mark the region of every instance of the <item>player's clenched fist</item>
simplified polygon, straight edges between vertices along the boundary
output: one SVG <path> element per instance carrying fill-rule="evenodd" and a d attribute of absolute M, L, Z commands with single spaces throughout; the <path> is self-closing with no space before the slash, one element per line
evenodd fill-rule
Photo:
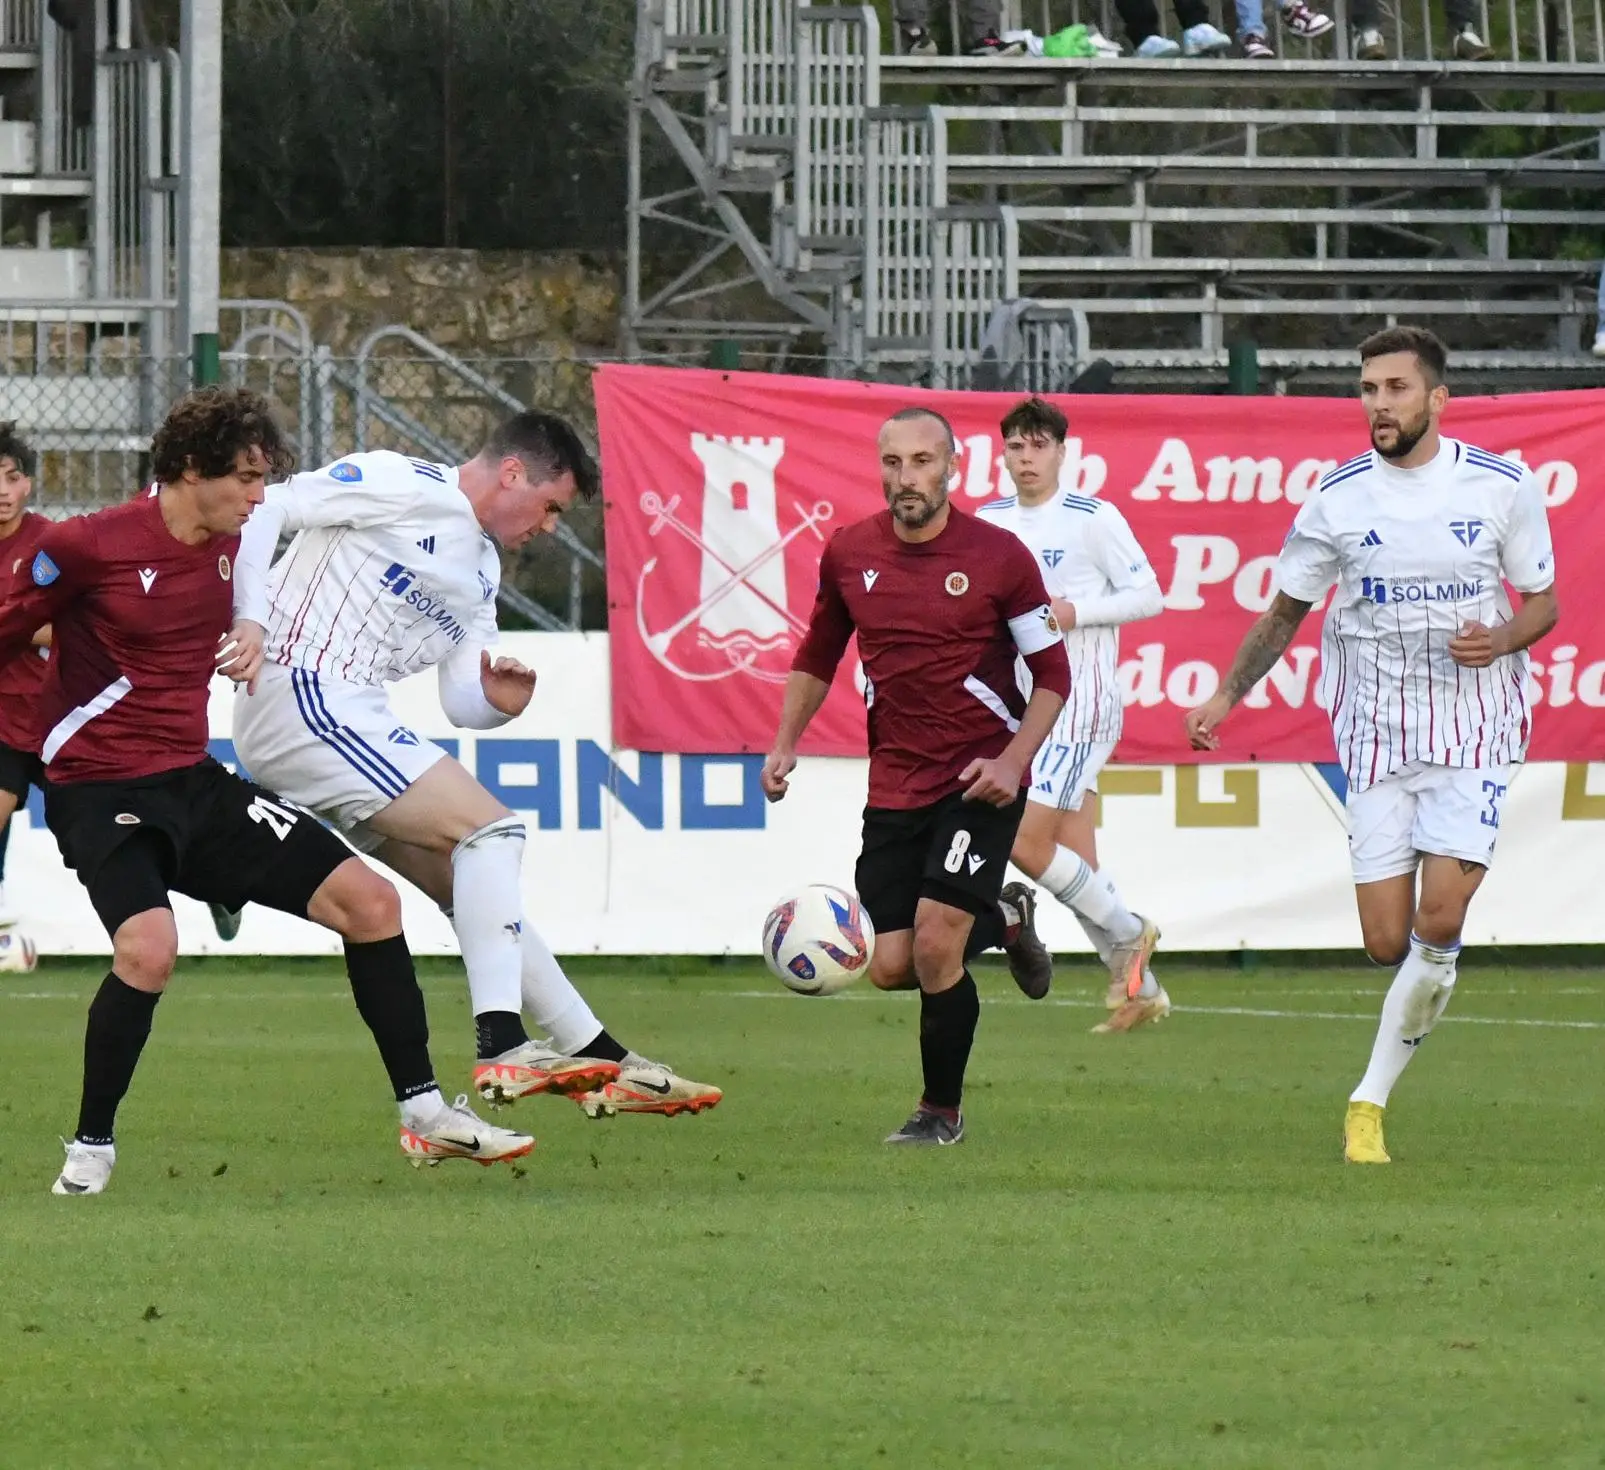
<path fill-rule="evenodd" d="M 796 755 L 792 750 L 776 748 L 766 757 L 761 774 L 761 786 L 767 800 L 772 803 L 780 800 L 786 795 L 789 788 L 788 776 L 796 765 Z"/>
<path fill-rule="evenodd" d="M 1506 650 L 1499 647 L 1494 631 L 1481 622 L 1471 621 L 1461 627 L 1456 637 L 1450 640 L 1447 646 L 1449 654 L 1455 663 L 1463 667 L 1474 668 L 1487 667 Z"/>
<path fill-rule="evenodd" d="M 1019 798 L 1022 772 L 1022 767 L 1002 757 L 991 759 L 977 759 L 971 762 L 960 775 L 960 782 L 965 785 L 964 799 L 968 801 L 981 801 L 997 807 L 1008 806 Z"/>

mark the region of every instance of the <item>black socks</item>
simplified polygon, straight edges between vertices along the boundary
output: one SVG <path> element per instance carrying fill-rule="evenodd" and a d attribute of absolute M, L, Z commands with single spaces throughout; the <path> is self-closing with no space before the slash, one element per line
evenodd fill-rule
<path fill-rule="evenodd" d="M 957 986 L 939 993 L 921 991 L 920 1046 L 924 1077 L 923 1103 L 933 1108 L 956 1111 L 960 1106 L 967 1063 L 979 1017 L 979 996 L 974 982 L 966 969 Z"/>

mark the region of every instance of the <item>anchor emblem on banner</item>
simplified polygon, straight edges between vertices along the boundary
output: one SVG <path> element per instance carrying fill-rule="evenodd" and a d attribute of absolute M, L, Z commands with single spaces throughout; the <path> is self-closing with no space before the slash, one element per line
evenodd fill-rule
<path fill-rule="evenodd" d="M 833 517 L 833 505 L 822 500 L 809 507 L 793 500 L 798 521 L 783 533 L 779 530 L 774 470 L 785 449 L 780 439 L 728 439 L 692 434 L 692 448 L 704 464 L 705 476 L 701 526 L 692 525 L 678 495 L 666 499 L 654 490 L 642 494 L 639 504 L 653 538 L 669 531 L 701 554 L 699 599 L 665 627 L 653 631 L 644 611 L 648 585 L 661 559 L 655 555 L 642 565 L 636 587 L 636 623 L 643 645 L 658 663 L 681 679 L 696 682 L 716 681 L 740 673 L 771 683 L 784 683 L 790 658 L 764 659 L 766 654 L 787 653 L 807 626 L 787 605 L 785 555 L 788 545 L 807 532 L 823 543 L 822 526 Z M 716 654 L 719 662 L 710 668 L 691 668 L 675 654 L 675 643 L 695 627 L 695 644 Z"/>

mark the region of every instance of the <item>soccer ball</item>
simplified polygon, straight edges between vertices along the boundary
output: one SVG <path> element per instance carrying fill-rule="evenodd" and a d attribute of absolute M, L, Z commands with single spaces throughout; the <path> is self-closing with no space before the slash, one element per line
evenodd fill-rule
<path fill-rule="evenodd" d="M 795 993 L 813 996 L 836 994 L 869 970 L 875 939 L 872 921 L 854 894 L 832 885 L 814 884 L 781 901 L 771 910 L 763 929 L 764 958 L 774 976 Z"/>
<path fill-rule="evenodd" d="M 37 951 L 33 941 L 16 929 L 0 930 L 0 972 L 29 973 L 35 969 L 37 961 Z"/>

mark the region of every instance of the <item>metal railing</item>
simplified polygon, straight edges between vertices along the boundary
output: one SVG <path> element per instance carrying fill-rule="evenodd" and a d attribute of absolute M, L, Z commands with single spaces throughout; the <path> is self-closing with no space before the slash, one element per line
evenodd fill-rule
<path fill-rule="evenodd" d="M 595 450 L 595 420 L 590 385 L 595 362 L 553 357 L 464 361 L 404 327 L 381 328 L 344 359 L 313 345 L 304 316 L 283 302 L 238 301 L 222 303 L 222 381 L 260 391 L 274 403 L 301 466 L 319 465 L 350 452 L 386 448 L 454 465 L 473 458 L 496 423 L 531 404 L 551 409 L 574 421 Z M 172 301 L 128 300 L 69 306 L 52 303 L 0 309 L 0 419 L 11 420 L 40 453 L 34 503 L 49 515 L 77 514 L 126 499 L 148 478 L 150 438 L 171 405 L 193 383 L 190 358 L 148 349 L 167 335 L 150 323 L 171 321 Z M 506 562 L 502 606 L 534 626 L 557 629 L 604 625 L 605 613 L 600 506 L 580 504 L 565 518 L 555 537 L 540 537 Z"/>
<path fill-rule="evenodd" d="M 1570 65 L 1605 64 L 1605 10 L 1599 0 L 1476 0 L 1472 22 L 1493 49 L 1493 61 L 1539 61 Z M 1380 0 L 1378 22 L 1391 60 L 1452 59 L 1452 35 L 1440 0 Z M 1065 26 L 1087 23 L 1116 41 L 1125 39 L 1112 0 L 1004 0 L 1005 28 L 1028 28 L 1045 35 Z M 1351 56 L 1351 0 L 1330 0 L 1319 7 L 1330 12 L 1338 23 L 1329 40 L 1305 41 L 1281 27 L 1278 7 L 1267 3 L 1264 17 L 1279 54 L 1314 59 L 1330 55 L 1346 60 Z M 1229 31 L 1235 30 L 1235 15 L 1229 3 L 1209 17 Z M 1160 7 L 1161 34 L 1174 34 L 1178 25 L 1168 5 Z"/>

